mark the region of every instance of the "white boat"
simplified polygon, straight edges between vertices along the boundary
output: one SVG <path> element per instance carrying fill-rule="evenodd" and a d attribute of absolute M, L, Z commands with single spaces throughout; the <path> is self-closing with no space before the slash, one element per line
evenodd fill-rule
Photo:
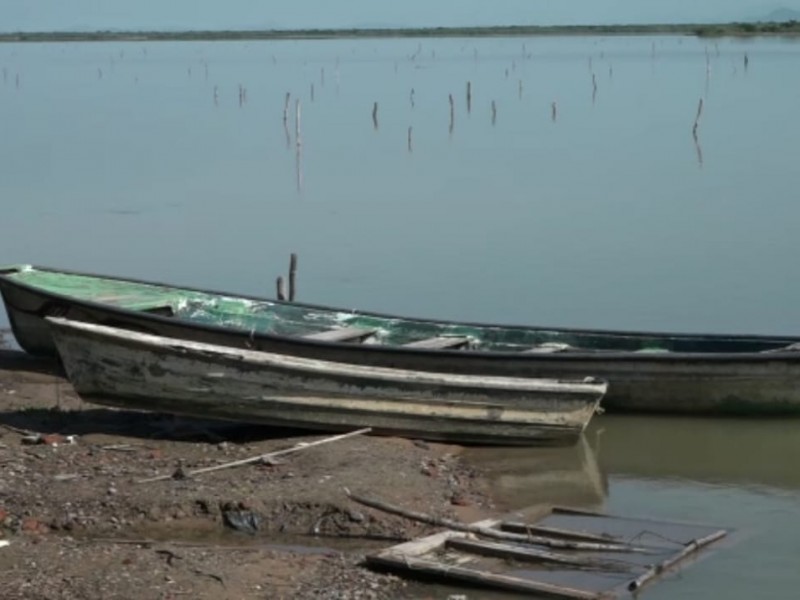
<path fill-rule="evenodd" d="M 370 426 L 375 433 L 454 442 L 522 445 L 574 443 L 587 426 L 607 388 L 607 383 L 591 379 L 576 381 L 438 373 L 340 363 L 194 342 L 48 316 L 53 337 L 70 381 L 81 398 L 94 403 L 193 416 L 325 430 L 345 430 Z"/>

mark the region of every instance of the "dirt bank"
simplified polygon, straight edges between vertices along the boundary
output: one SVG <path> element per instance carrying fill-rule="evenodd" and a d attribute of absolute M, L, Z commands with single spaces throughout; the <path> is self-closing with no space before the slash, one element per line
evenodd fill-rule
<path fill-rule="evenodd" d="M 0 550 L 0 585 L 4 598 L 48 599 L 95 598 L 403 598 L 410 594 L 402 578 L 372 572 L 361 566 L 364 553 L 431 532 L 430 528 L 364 508 L 347 499 L 342 488 L 378 496 L 388 501 L 437 515 L 473 520 L 493 513 L 485 479 L 462 461 L 459 447 L 402 439 L 359 436 L 308 449 L 275 460 L 191 477 L 180 476 L 187 471 L 267 453 L 328 436 L 108 409 L 82 403 L 55 367 L 0 349 L 0 538 L 11 542 Z M 173 475 L 169 480 L 144 483 L 139 481 L 159 475 Z"/>

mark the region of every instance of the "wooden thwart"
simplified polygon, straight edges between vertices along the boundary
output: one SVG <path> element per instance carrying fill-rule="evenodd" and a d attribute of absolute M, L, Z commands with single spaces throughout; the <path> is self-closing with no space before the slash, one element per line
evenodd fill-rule
<path fill-rule="evenodd" d="M 471 341 L 470 337 L 456 336 L 438 336 L 419 340 L 403 344 L 404 347 L 423 349 L 449 349 L 464 348 L 469 346 Z"/>
<path fill-rule="evenodd" d="M 349 342 L 356 341 L 360 342 L 373 335 L 379 330 L 375 328 L 342 327 L 309 334 L 302 336 L 305 339 L 330 342 Z"/>

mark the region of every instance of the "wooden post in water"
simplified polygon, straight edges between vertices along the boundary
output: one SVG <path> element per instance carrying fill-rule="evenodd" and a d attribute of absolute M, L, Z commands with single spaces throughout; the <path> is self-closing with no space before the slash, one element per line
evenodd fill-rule
<path fill-rule="evenodd" d="M 471 88 L 471 83 L 469 80 L 467 83 L 466 93 L 467 111 L 469 114 L 471 111 L 471 101 L 472 97 Z"/>
<path fill-rule="evenodd" d="M 290 100 L 290 92 L 286 92 L 285 99 L 283 114 L 283 119 L 284 123 L 287 123 L 288 119 L 288 115 Z"/>
<path fill-rule="evenodd" d="M 491 121 L 493 127 L 494 125 L 495 127 L 497 114 L 496 103 L 493 99 L 491 105 L 491 115 L 492 113 Z"/>
<path fill-rule="evenodd" d="M 283 301 L 287 300 L 286 299 L 285 286 L 284 281 L 282 276 L 278 276 L 276 282 L 276 292 L 278 300 Z"/>
<path fill-rule="evenodd" d="M 310 101 L 313 102 L 314 102 L 315 96 L 315 90 L 314 85 L 312 82 L 310 85 Z"/>
<path fill-rule="evenodd" d="M 449 122 L 449 133 L 451 137 L 454 129 L 454 100 L 452 94 L 449 94 L 450 119 Z"/>
<path fill-rule="evenodd" d="M 557 118 L 557 104 L 554 100 L 551 104 L 551 118 L 552 122 L 556 122 Z"/>
<path fill-rule="evenodd" d="M 298 98 L 295 103 L 295 128 L 296 144 L 298 147 L 301 146 L 301 108 L 300 99 Z"/>
<path fill-rule="evenodd" d="M 407 143 L 407 148 L 409 153 L 413 153 L 412 137 L 412 133 L 413 129 L 412 126 L 408 126 Z"/>
<path fill-rule="evenodd" d="M 288 298 L 290 302 L 294 302 L 296 295 L 296 282 L 297 260 L 297 256 L 295 253 L 291 253 L 290 256 L 289 279 L 289 294 Z"/>
<path fill-rule="evenodd" d="M 692 129 L 693 137 L 697 140 L 697 132 L 703 108 L 703 100 L 702 96 L 699 100 L 698 107 L 695 120 Z"/>
<path fill-rule="evenodd" d="M 415 100 L 414 95 L 415 97 L 415 92 L 414 88 L 411 88 L 409 97 L 410 103 L 412 110 L 415 106 Z"/>
<path fill-rule="evenodd" d="M 379 127 L 378 122 L 378 103 L 377 101 L 373 103 L 372 116 L 374 130 L 376 130 L 377 131 Z"/>

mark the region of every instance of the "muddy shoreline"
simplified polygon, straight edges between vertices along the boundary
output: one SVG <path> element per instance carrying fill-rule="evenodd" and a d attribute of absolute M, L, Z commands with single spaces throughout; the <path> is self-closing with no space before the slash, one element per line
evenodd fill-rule
<path fill-rule="evenodd" d="M 360 565 L 365 553 L 433 532 L 433 528 L 359 506 L 347 498 L 344 487 L 434 515 L 471 521 L 497 514 L 485 473 L 468 464 L 460 447 L 405 439 L 357 436 L 271 460 L 186 478 L 187 471 L 242 459 L 329 437 L 313 432 L 293 431 L 102 408 L 81 402 L 57 367 L 10 350 L 0 350 L 0 537 L 10 544 L 0 549 L 0 584 L 4 598 L 70 599 L 75 598 L 401 598 L 414 596 L 405 580 L 390 574 L 375 573 Z M 144 483 L 140 480 L 170 474 L 168 480 Z"/>

